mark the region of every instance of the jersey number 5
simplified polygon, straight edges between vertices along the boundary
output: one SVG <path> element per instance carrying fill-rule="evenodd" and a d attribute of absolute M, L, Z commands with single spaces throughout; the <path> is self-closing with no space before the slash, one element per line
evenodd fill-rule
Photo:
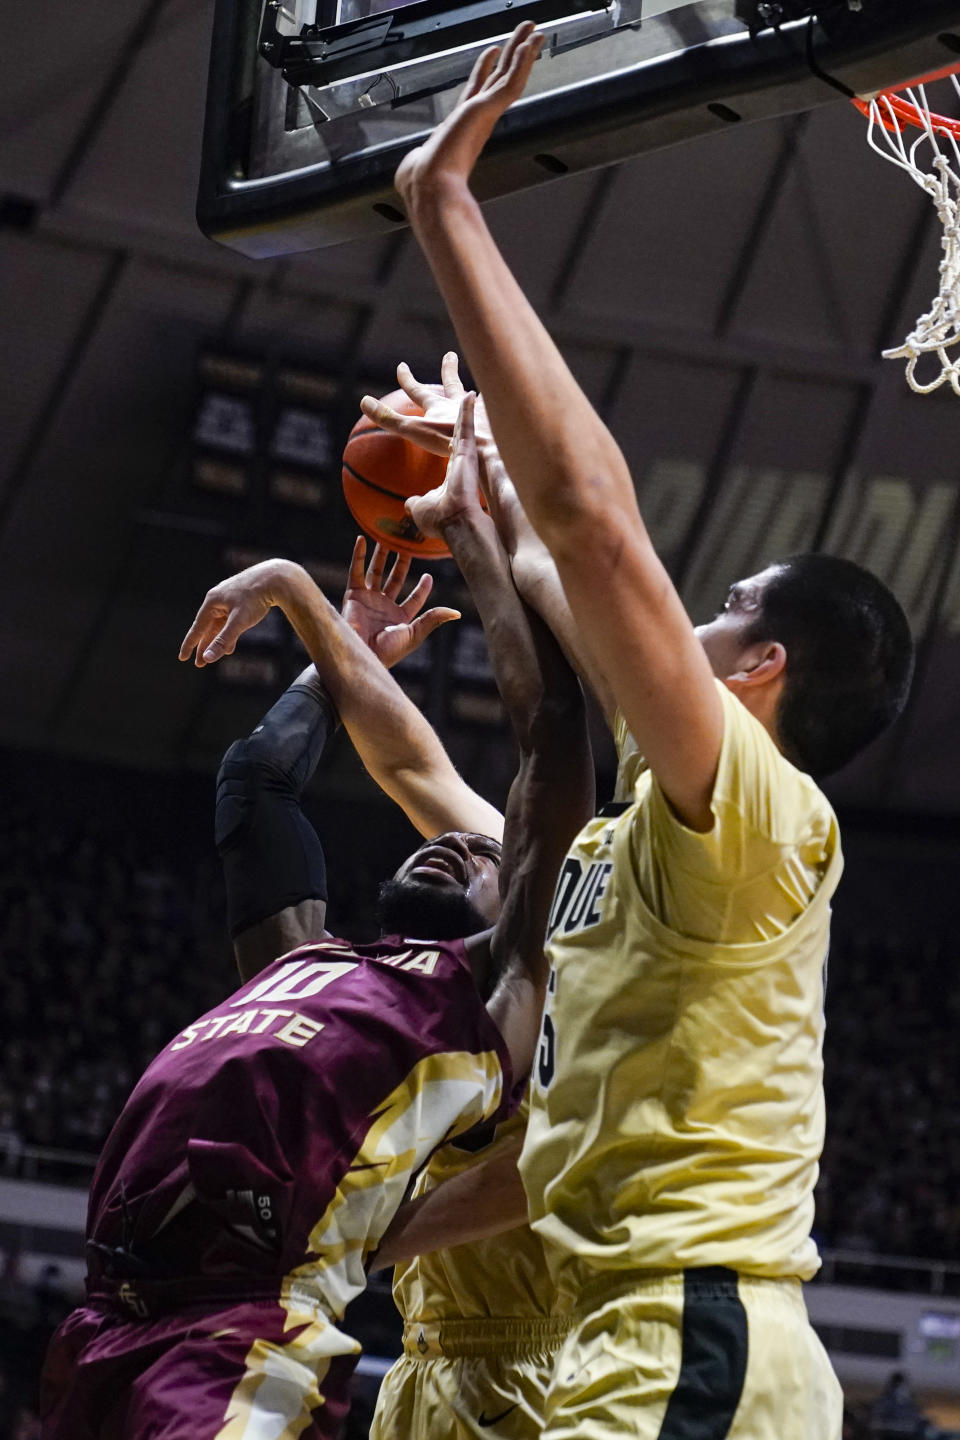
<path fill-rule="evenodd" d="M 537 1062 L 537 1079 L 542 1090 L 548 1088 L 555 1074 L 555 1029 L 549 1009 L 544 1011 Z M 547 990 L 547 999 L 556 994 L 557 984 L 556 969 L 551 969 Z"/>
<path fill-rule="evenodd" d="M 537 1064 L 539 1085 L 544 1089 L 548 1088 L 553 1078 L 555 1067 L 555 1030 L 550 1014 L 545 1014 L 543 1018 Z"/>

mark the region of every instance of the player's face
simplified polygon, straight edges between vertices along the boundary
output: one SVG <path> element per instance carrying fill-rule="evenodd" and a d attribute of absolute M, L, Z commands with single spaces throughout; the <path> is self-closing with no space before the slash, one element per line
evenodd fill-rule
<path fill-rule="evenodd" d="M 730 588 L 723 609 L 707 624 L 696 627 L 696 633 L 702 644 L 715 676 L 722 680 L 742 670 L 748 632 L 762 610 L 763 593 L 770 582 L 779 571 L 779 566 L 771 566 L 758 574 L 735 583 Z"/>
<path fill-rule="evenodd" d="M 500 912 L 499 875 L 501 846 L 496 840 L 482 835 L 462 832 L 447 832 L 425 843 L 403 864 L 381 892 L 381 920 L 386 930 L 430 938 L 450 938 L 474 933 L 495 924 Z"/>
<path fill-rule="evenodd" d="M 500 912 L 499 879 L 501 845 L 492 838 L 465 832 L 447 832 L 426 842 L 400 867 L 394 878 L 398 881 L 412 880 L 423 886 L 442 891 L 457 890 L 493 924 Z"/>

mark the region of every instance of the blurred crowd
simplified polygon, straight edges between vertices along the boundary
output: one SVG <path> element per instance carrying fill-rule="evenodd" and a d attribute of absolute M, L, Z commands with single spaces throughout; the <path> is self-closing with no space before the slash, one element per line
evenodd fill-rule
<path fill-rule="evenodd" d="M 960 1262 L 960 1113 L 955 1042 L 960 1025 L 960 977 L 945 946 L 836 937 L 828 967 L 826 1066 L 827 1137 L 817 1194 L 817 1239 L 827 1247 Z"/>
<path fill-rule="evenodd" d="M 0 826 L 0 1174 L 22 1173 L 25 1146 L 96 1153 L 133 1084 L 151 1057 L 184 1025 L 220 1000 L 236 983 L 225 932 L 222 885 L 208 833 L 158 837 L 149 823 L 104 833 L 92 817 L 59 832 L 36 816 L 8 811 Z M 828 1133 L 817 1197 L 817 1239 L 826 1247 L 960 1261 L 960 1110 L 956 1098 L 955 1036 L 960 1026 L 960 977 L 946 973 L 946 958 L 934 943 L 920 947 L 837 936 L 828 968 L 826 1057 Z M 375 879 L 364 871 L 346 872 L 343 853 L 334 855 L 338 927 L 348 934 L 369 936 L 369 903 Z"/>
<path fill-rule="evenodd" d="M 95 1155 L 145 1065 L 184 1025 L 217 1003 L 239 984 L 226 936 L 223 888 L 210 834 L 166 838 L 168 845 L 153 844 L 148 816 L 143 833 L 117 830 L 105 841 L 92 818 L 59 832 L 37 817 L 6 814 L 0 826 L 0 1175 L 24 1173 L 25 1153 L 37 1147 Z M 337 920 L 348 934 L 370 933 L 369 900 L 376 886 L 372 877 L 359 870 L 337 883 Z M 54 1178 L 58 1165 L 47 1157 L 38 1173 Z M 65 1163 L 61 1178 L 69 1178 L 75 1167 Z"/>
<path fill-rule="evenodd" d="M 53 833 L 43 824 L 23 816 L 0 829 L 0 952 L 2 959 L 0 1022 L 0 1170 L 17 1171 L 24 1145 L 96 1152 L 145 1064 L 191 1017 L 213 1005 L 230 987 L 231 979 L 212 873 L 178 873 L 147 846 L 99 841 L 92 826 L 73 833 Z"/>

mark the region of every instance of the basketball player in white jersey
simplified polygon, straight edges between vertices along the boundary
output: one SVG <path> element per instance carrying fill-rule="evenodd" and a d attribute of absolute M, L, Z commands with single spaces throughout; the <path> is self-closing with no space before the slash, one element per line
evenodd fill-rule
<path fill-rule="evenodd" d="M 842 865 L 836 818 L 815 779 L 846 763 L 900 712 L 908 688 L 913 652 L 906 620 L 891 594 L 860 567 L 824 556 L 793 557 L 731 586 L 723 613 L 695 632 L 645 530 L 627 466 L 500 257 L 467 184 L 471 171 L 500 114 L 521 94 L 540 46 L 527 24 L 480 60 L 456 109 L 398 171 L 397 186 L 485 398 L 492 430 L 522 503 L 554 562 L 584 649 L 616 703 L 622 747 L 632 734 L 639 752 L 630 802 L 585 827 L 561 873 L 552 918 L 552 974 L 521 1167 L 533 1227 L 547 1240 L 555 1283 L 576 1314 L 548 1395 L 545 1434 L 551 1440 L 630 1434 L 644 1440 L 838 1440 L 841 1423 L 840 1389 L 805 1314 L 799 1286 L 818 1266 L 809 1226 L 823 1129 L 822 1004 L 830 902 Z M 421 1200 L 394 1236 L 394 1253 L 450 1238 L 476 1171 Z M 505 1188 L 500 1186 L 497 1224 L 505 1223 Z"/>

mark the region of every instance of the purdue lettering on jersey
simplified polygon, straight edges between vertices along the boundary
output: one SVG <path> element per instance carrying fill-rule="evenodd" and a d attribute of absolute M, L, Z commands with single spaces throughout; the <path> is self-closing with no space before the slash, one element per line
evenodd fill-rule
<path fill-rule="evenodd" d="M 575 855 L 567 856 L 559 875 L 548 923 L 548 938 L 573 935 L 598 925 L 602 918 L 602 901 L 613 870 L 613 860 L 600 858 L 585 861 Z M 556 1033 L 553 1012 L 557 986 L 556 968 L 551 967 L 533 1078 L 535 1085 L 544 1091 L 550 1085 L 555 1069 Z M 608 826 L 602 837 L 602 844 L 609 845 L 614 831 Z"/>
<path fill-rule="evenodd" d="M 571 856 L 565 861 L 558 880 L 548 926 L 548 936 L 560 932 L 567 935 L 590 928 L 600 922 L 602 899 L 613 868 L 611 860 L 595 860 L 584 864 L 578 857 Z"/>

